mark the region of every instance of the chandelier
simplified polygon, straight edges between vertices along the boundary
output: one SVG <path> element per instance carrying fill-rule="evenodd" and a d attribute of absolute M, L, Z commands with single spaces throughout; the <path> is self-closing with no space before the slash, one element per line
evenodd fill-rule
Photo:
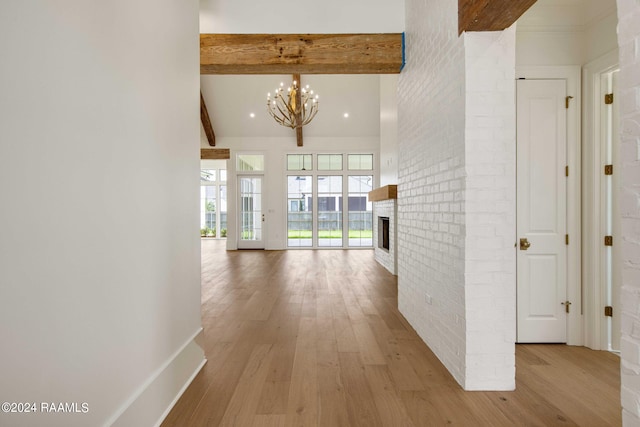
<path fill-rule="evenodd" d="M 275 91 L 273 97 L 268 92 L 267 105 L 267 110 L 277 123 L 283 126 L 288 127 L 293 129 L 300 128 L 308 124 L 314 118 L 318 111 L 318 94 L 314 95 L 313 89 L 311 91 L 308 84 L 300 89 L 298 81 L 294 79 L 291 86 L 285 91 L 283 82 Z"/>

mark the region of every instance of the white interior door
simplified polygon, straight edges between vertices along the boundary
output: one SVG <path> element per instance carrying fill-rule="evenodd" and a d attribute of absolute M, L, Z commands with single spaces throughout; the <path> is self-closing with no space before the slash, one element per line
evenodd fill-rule
<path fill-rule="evenodd" d="M 517 80 L 517 87 L 517 304 L 517 341 L 523 343 L 541 342 L 552 343 L 565 343 L 567 333 L 567 271 L 566 222 L 567 188 L 565 172 L 567 147 L 565 98 L 566 94 L 566 80 Z"/>
<path fill-rule="evenodd" d="M 239 214 L 238 223 L 238 249 L 264 249 L 264 217 L 263 208 L 264 204 L 262 188 L 263 188 L 263 177 L 255 175 L 238 177 L 238 200 L 239 204 L 238 209 Z"/>

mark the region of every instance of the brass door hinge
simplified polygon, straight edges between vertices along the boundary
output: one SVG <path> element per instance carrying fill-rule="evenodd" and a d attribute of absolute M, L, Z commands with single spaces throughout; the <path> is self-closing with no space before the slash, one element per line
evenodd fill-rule
<path fill-rule="evenodd" d="M 614 94 L 612 93 L 608 94 L 605 94 L 604 99 L 605 104 L 608 105 L 613 104 L 614 98 Z"/>
<path fill-rule="evenodd" d="M 613 236 L 605 236 L 604 238 L 604 242 L 605 246 L 613 246 Z"/>
<path fill-rule="evenodd" d="M 605 165 L 604 168 L 604 174 L 607 175 L 613 175 L 613 166 L 612 164 L 610 165 Z"/>
<path fill-rule="evenodd" d="M 565 306 L 565 311 L 566 313 L 570 313 L 570 307 L 571 303 L 570 301 L 567 301 L 560 303 Z"/>
<path fill-rule="evenodd" d="M 565 244 L 568 245 L 569 245 L 569 236 L 567 233 L 565 236 Z"/>
<path fill-rule="evenodd" d="M 613 307 L 611 306 L 605 306 L 604 309 L 604 315 L 607 317 L 612 317 L 613 315 Z"/>
<path fill-rule="evenodd" d="M 569 175 L 569 166 L 567 166 L 569 165 L 565 166 L 565 176 L 568 177 Z"/>

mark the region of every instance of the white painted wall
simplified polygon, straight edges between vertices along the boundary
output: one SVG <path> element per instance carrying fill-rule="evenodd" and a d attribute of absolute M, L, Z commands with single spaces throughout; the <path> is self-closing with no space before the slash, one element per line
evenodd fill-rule
<path fill-rule="evenodd" d="M 465 34 L 462 38 L 457 35 L 457 3 L 443 0 L 416 1 L 410 0 L 406 2 L 407 36 L 407 66 L 400 76 L 398 117 L 399 123 L 398 267 L 399 309 L 462 386 L 468 389 L 514 389 L 515 296 L 515 260 L 513 250 L 515 226 L 515 104 L 514 100 L 515 58 L 515 31 Z"/>
<path fill-rule="evenodd" d="M 628 426 L 640 426 L 640 339 L 638 334 L 640 297 L 640 190 L 638 185 L 640 181 L 640 3 L 636 0 L 618 0 L 620 67 L 621 144 L 620 148 L 621 170 L 621 181 L 619 210 L 621 214 L 620 250 L 621 258 L 614 261 L 622 279 L 621 297 L 622 301 L 622 320 L 621 355 L 622 362 L 621 383 L 621 396 L 623 411 L 623 425 Z"/>
<path fill-rule="evenodd" d="M 585 60 L 582 64 L 587 63 L 601 57 L 617 48 L 617 25 L 618 21 L 615 7 L 607 15 L 589 25 L 585 32 Z"/>
<path fill-rule="evenodd" d="M 205 33 L 379 33 L 404 31 L 404 0 L 352 0 L 347 2 L 338 0 L 328 0 L 320 2 L 311 0 L 278 0 L 270 2 L 257 2 L 250 0 L 200 0 L 200 32 Z"/>
<path fill-rule="evenodd" d="M 0 69 L 0 224 L 0 340 L 2 347 L 0 394 L 5 402 L 87 402 L 90 411 L 84 414 L 0 414 L 0 425 L 84 426 L 136 420 L 128 425 L 154 425 L 203 360 L 203 352 L 192 340 L 200 329 L 200 259 L 198 224 L 198 3 L 191 1 L 116 0 L 108 2 L 72 0 L 57 2 L 36 0 L 0 2 L 0 48 L 3 65 Z"/>
<path fill-rule="evenodd" d="M 582 65 L 616 48 L 616 13 L 615 0 L 587 0 L 566 2 L 558 0 L 539 0 L 518 20 L 517 33 L 517 50 L 516 65 L 521 66 Z"/>

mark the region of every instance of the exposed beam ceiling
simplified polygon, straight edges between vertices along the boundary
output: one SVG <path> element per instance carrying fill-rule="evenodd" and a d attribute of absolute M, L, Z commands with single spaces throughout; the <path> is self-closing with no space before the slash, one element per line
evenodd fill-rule
<path fill-rule="evenodd" d="M 215 135 L 210 119 L 204 98 L 201 91 L 200 95 L 200 99 L 201 103 L 200 107 L 201 117 L 201 122 L 203 126 L 208 142 L 210 146 L 215 146 Z"/>
<path fill-rule="evenodd" d="M 400 73 L 403 63 L 403 42 L 401 33 L 389 33 L 385 34 L 200 34 L 201 74 L 292 74 L 296 73 L 309 74 L 395 74 Z"/>
<path fill-rule="evenodd" d="M 201 160 L 223 160 L 230 159 L 230 149 L 224 148 L 213 148 L 209 149 L 201 149 Z"/>
<path fill-rule="evenodd" d="M 537 1 L 535 0 L 458 0 L 458 16 L 459 34 L 465 31 L 500 31 L 509 27 L 525 12 Z"/>

